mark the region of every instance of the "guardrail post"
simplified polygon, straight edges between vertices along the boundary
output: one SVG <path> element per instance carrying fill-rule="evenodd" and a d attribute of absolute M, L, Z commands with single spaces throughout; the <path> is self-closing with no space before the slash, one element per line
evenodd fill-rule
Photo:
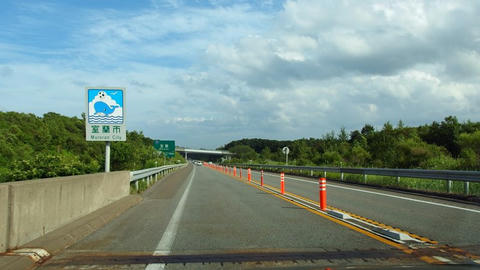
<path fill-rule="evenodd" d="M 310 176 L 314 177 L 313 176 L 313 170 L 310 170 Z"/>
<path fill-rule="evenodd" d="M 469 195 L 469 183 L 470 182 L 466 181 L 464 183 L 464 193 L 465 195 Z"/>
<path fill-rule="evenodd" d="M 447 192 L 450 193 L 451 193 L 452 189 L 452 181 L 451 180 L 447 180 Z"/>
<path fill-rule="evenodd" d="M 327 172 L 325 170 L 323 173 L 323 177 L 327 178 L 325 177 L 327 177 Z"/>
<path fill-rule="evenodd" d="M 138 181 L 139 180 L 135 181 L 135 188 L 138 193 L 139 189 Z"/>
<path fill-rule="evenodd" d="M 285 190 L 284 177 L 284 172 L 281 172 L 280 176 L 281 180 L 281 194 L 285 194 Z"/>
<path fill-rule="evenodd" d="M 345 173 L 341 172 L 341 181 L 344 181 L 344 174 Z"/>
<path fill-rule="evenodd" d="M 400 176 L 397 176 L 396 179 L 396 184 L 399 185 L 400 183 Z"/>
<path fill-rule="evenodd" d="M 155 176 L 155 182 L 158 181 L 158 173 L 156 173 Z"/>
<path fill-rule="evenodd" d="M 367 182 L 367 174 L 362 175 L 364 176 L 364 184 L 368 183 Z"/>
<path fill-rule="evenodd" d="M 320 208 L 322 211 L 326 211 L 326 178 L 322 177 L 320 178 L 319 179 L 319 204 Z"/>

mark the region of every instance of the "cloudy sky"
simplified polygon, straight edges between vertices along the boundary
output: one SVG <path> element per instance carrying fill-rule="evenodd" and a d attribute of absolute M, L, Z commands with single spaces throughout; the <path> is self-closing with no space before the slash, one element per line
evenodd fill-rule
<path fill-rule="evenodd" d="M 359 129 L 366 123 L 379 127 L 387 120 L 395 124 L 401 119 L 409 126 L 438 121 L 449 115 L 455 115 L 461 120 L 480 121 L 480 1 L 437 0 L 413 1 L 393 1 L 289 0 L 285 1 L 169 0 L 133 1 L 107 0 L 38 1 L 1 0 L 0 8 L 0 110 L 34 113 L 38 115 L 52 111 L 70 116 L 80 116 L 85 109 L 84 86 L 122 86 L 127 88 L 127 127 L 131 130 L 141 130 L 149 137 L 161 139 L 175 139 L 178 145 L 193 147 L 216 148 L 232 140 L 248 137 L 279 139 L 292 139 L 304 137 L 319 137 L 329 131 L 344 127 L 348 130 Z"/>

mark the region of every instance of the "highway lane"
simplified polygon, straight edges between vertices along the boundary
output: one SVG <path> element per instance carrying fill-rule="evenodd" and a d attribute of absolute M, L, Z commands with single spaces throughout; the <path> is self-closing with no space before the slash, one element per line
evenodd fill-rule
<path fill-rule="evenodd" d="M 152 260 L 152 254 L 177 255 L 200 255 L 211 254 L 222 255 L 259 253 L 292 252 L 339 252 L 339 257 L 335 259 L 298 262 L 288 262 L 295 266 L 303 266 L 363 264 L 371 265 L 386 264 L 424 264 L 420 260 L 403 252 L 389 244 L 331 221 L 263 191 L 223 174 L 204 167 L 193 168 L 191 165 L 158 182 L 144 194 L 144 201 L 126 212 L 104 227 L 45 263 L 41 269 L 67 269 L 84 267 L 90 269 L 144 269 L 147 265 L 147 269 L 210 269 L 212 265 L 199 263 L 187 264 L 170 264 L 164 265 Z M 285 266 L 289 264 L 281 262 L 248 263 L 224 265 L 222 269 L 240 269 L 247 268 Z"/>
<path fill-rule="evenodd" d="M 189 252 L 212 250 L 261 249 L 314 249 L 319 248 L 327 250 L 348 248 L 355 249 L 362 249 L 367 246 L 371 248 L 390 248 L 385 245 L 340 226 L 311 214 L 300 208 L 278 199 L 260 190 L 252 190 L 252 187 L 233 181 L 226 176 L 204 169 L 198 169 L 195 190 L 188 199 L 192 202 L 188 204 L 185 210 L 184 218 L 180 227 L 179 236 L 175 241 L 172 251 Z"/>
<path fill-rule="evenodd" d="M 327 205 L 332 206 L 403 230 L 435 240 L 442 244 L 447 244 L 462 248 L 480 254 L 480 232 L 479 228 L 480 220 L 480 207 L 475 205 L 467 204 L 423 196 L 372 188 L 346 184 L 335 181 L 327 182 Z M 286 175 L 285 180 L 286 191 L 297 194 L 315 201 L 319 200 L 318 187 L 318 181 L 308 178 Z M 280 189 L 280 175 L 266 172 L 264 178 L 264 183 Z M 254 179 L 260 181 L 260 173 L 253 170 L 252 174 Z M 246 169 L 242 173 L 246 177 Z"/>

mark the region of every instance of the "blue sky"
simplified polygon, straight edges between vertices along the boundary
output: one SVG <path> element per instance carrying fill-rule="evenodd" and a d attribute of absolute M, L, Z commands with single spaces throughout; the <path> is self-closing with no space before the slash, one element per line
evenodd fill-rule
<path fill-rule="evenodd" d="M 216 148 L 232 140 L 247 137 L 290 139 L 305 137 L 319 137 L 332 130 L 338 131 L 342 126 L 348 130 L 359 129 L 366 123 L 379 127 L 385 122 L 402 120 L 410 126 L 441 120 L 448 115 L 456 115 L 461 120 L 480 121 L 480 1 L 425 1 L 337 1 L 299 0 L 277 1 L 176 0 L 126 1 L 113 0 L 43 1 L 0 1 L 0 110 L 41 114 L 52 111 L 70 116 L 79 116 L 84 110 L 84 86 L 118 86 L 127 88 L 127 127 L 131 130 L 142 130 L 147 136 L 157 139 L 175 139 L 180 146 Z"/>

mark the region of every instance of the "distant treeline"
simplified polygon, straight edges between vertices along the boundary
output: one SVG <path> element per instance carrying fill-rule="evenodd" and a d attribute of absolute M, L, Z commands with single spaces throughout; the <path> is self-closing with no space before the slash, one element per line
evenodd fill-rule
<path fill-rule="evenodd" d="M 92 173 L 104 171 L 105 142 L 86 142 L 85 137 L 85 119 L 63 116 L 56 113 L 47 113 L 41 117 L 31 114 L 12 112 L 0 112 L 0 182 L 15 181 L 29 179 Z M 127 133 L 127 140 L 123 142 L 112 142 L 111 147 L 111 170 L 133 170 L 151 167 L 155 166 L 155 161 L 160 166 L 164 161 L 163 157 L 158 154 L 153 147 L 152 139 L 144 136 L 141 132 L 132 131 Z M 177 160 L 185 161 L 178 153 L 174 158 L 166 160 L 171 164 Z"/>
<path fill-rule="evenodd" d="M 303 165 L 368 167 L 403 168 L 480 170 L 480 123 L 468 121 L 461 123 L 453 116 L 448 116 L 443 121 L 417 127 L 406 127 L 401 120 L 395 127 L 387 121 L 381 129 L 377 130 L 371 125 L 367 124 L 360 130 L 355 130 L 348 134 L 343 127 L 338 134 L 331 132 L 324 135 L 320 138 L 306 138 L 290 141 L 282 141 L 262 139 L 244 139 L 230 142 L 221 148 L 236 153 L 232 162 L 279 163 L 285 163 L 285 156 L 280 150 L 285 146 L 290 147 L 289 164 Z"/>

